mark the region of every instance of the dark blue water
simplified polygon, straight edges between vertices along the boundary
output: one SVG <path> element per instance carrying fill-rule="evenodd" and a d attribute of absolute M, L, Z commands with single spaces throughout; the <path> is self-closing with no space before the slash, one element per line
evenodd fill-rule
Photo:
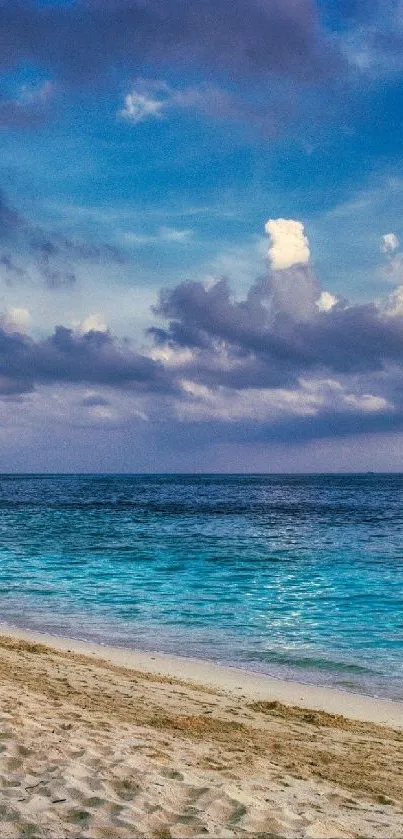
<path fill-rule="evenodd" d="M 402 699 L 403 693 L 403 476 L 9 476 L 0 477 L 0 619 L 17 625 L 119 645 L 166 651 L 201 657 L 295 679 Z"/>

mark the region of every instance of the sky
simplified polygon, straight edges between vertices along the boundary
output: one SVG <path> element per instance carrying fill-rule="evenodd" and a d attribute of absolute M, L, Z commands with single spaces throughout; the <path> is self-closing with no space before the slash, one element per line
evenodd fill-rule
<path fill-rule="evenodd" d="M 133 0 L 0 0 L 0 469 L 7 472 L 315 472 L 403 471 L 403 3 L 399 0 Z"/>

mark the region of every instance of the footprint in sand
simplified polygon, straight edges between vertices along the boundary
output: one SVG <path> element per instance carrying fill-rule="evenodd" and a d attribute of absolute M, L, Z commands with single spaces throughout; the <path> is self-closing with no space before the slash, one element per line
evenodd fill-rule
<path fill-rule="evenodd" d="M 185 779 L 184 778 L 183 774 L 176 770 L 172 768 L 165 768 L 167 769 L 163 769 L 161 773 L 160 773 L 162 777 L 173 780 L 183 781 Z"/>
<path fill-rule="evenodd" d="M 125 801 L 132 801 L 141 790 L 141 787 L 135 782 L 128 779 L 124 779 L 119 781 L 115 781 L 111 786 L 114 791 L 118 797 Z"/>
<path fill-rule="evenodd" d="M 67 819 L 68 821 L 81 827 L 84 829 L 88 826 L 92 816 L 91 812 L 87 810 L 82 809 L 74 808 L 67 813 Z"/>

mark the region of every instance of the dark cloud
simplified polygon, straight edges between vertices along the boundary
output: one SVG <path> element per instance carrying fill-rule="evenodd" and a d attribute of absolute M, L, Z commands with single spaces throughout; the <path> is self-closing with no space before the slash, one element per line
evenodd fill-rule
<path fill-rule="evenodd" d="M 225 444 L 229 446 L 246 443 L 251 446 L 278 443 L 296 445 L 316 440 L 350 438 L 362 435 L 396 432 L 403 431 L 403 405 L 397 410 L 386 410 L 382 412 L 370 412 L 366 414 L 360 411 L 330 410 L 325 407 L 314 415 L 303 416 L 296 414 L 285 415 L 280 418 L 267 418 L 264 422 L 251 419 L 241 419 L 227 422 L 213 418 L 207 421 L 192 421 L 181 423 L 180 434 L 180 448 L 190 450 L 208 445 L 213 441 L 215 445 Z M 178 446 L 178 430 L 172 422 L 170 431 L 172 444 Z"/>
<path fill-rule="evenodd" d="M 80 400 L 80 405 L 84 407 L 106 407 L 110 405 L 110 400 L 107 399 L 99 395 L 90 395 Z"/>
<path fill-rule="evenodd" d="M 264 3 L 254 0 L 247 3 L 242 0 L 205 0 L 201 3 L 185 0 L 83 0 L 61 5 L 43 5 L 33 0 L 3 0 L 0 4 L 0 46 L 1 64 L 6 70 L 24 61 L 37 63 L 55 74 L 67 77 L 76 82 L 104 76 L 105 70 L 122 64 L 132 69 L 144 62 L 159 63 L 168 61 L 191 66 L 197 65 L 229 74 L 244 73 L 266 77 L 274 74 L 301 80 L 313 80 L 326 76 L 340 64 L 340 59 L 331 41 L 326 39 L 321 27 L 319 13 L 314 0 L 268 0 Z"/>
<path fill-rule="evenodd" d="M 47 287 L 54 290 L 71 287 L 76 283 L 77 279 L 76 271 L 71 270 L 58 270 L 50 267 L 46 261 L 41 267 L 41 273 Z"/>
<path fill-rule="evenodd" d="M 155 313 L 166 323 L 149 330 L 159 350 L 151 356 L 134 350 L 127 341 L 118 341 L 110 332 L 92 331 L 84 334 L 59 325 L 49 337 L 39 341 L 17 332 L 18 324 L 5 314 L 0 331 L 0 394 L 8 399 L 44 385 L 95 385 L 101 391 L 87 396 L 80 404 L 84 407 L 107 406 L 109 393 L 103 394 L 102 387 L 147 397 L 147 414 L 156 423 L 162 435 L 191 435 L 196 446 L 212 439 L 230 443 L 276 441 L 285 442 L 401 429 L 403 425 L 403 315 L 372 304 L 354 305 L 339 301 L 329 311 L 320 311 L 317 304 L 321 290 L 309 266 L 298 265 L 255 281 L 244 300 L 237 300 L 225 279 L 207 287 L 197 282 L 182 283 L 173 289 L 163 290 Z M 113 409 L 119 415 L 119 396 L 115 396 Z"/>
<path fill-rule="evenodd" d="M 4 252 L 0 257 L 0 266 L 3 270 L 5 281 L 7 285 L 12 285 L 14 280 L 19 280 L 23 279 L 26 275 L 26 271 L 19 265 L 15 261 L 12 256 Z"/>
<path fill-rule="evenodd" d="M 10 205 L 3 191 L 0 188 L 0 239 L 6 238 L 25 227 L 26 223 L 20 214 L 12 207 Z"/>
<path fill-rule="evenodd" d="M 185 282 L 171 290 L 162 291 L 156 313 L 169 321 L 167 328 L 152 329 L 151 333 L 158 343 L 167 343 L 174 347 L 188 348 L 196 351 L 195 358 L 187 372 L 190 377 L 202 378 L 205 383 L 237 388 L 258 387 L 273 387 L 292 383 L 306 365 L 301 363 L 301 348 L 283 334 L 284 326 L 289 330 L 289 316 L 272 308 L 275 299 L 269 279 L 263 278 L 252 286 L 245 300 L 237 301 L 233 298 L 228 281 L 224 279 L 207 289 L 199 282 Z"/>
<path fill-rule="evenodd" d="M 208 288 L 197 282 L 185 282 L 171 290 L 162 292 L 157 313 L 168 321 L 168 327 L 150 330 L 157 343 L 167 343 L 174 347 L 189 348 L 196 352 L 188 372 L 198 378 L 198 368 L 209 382 L 242 388 L 289 384 L 305 373 L 346 374 L 378 372 L 389 362 L 401 363 L 403 356 L 403 316 L 391 316 L 374 305 L 336 305 L 330 311 L 322 312 L 315 306 L 314 297 L 315 282 L 303 268 L 277 273 L 274 277 L 257 281 L 251 288 L 245 300 L 237 301 L 233 298 L 228 282 L 223 280 Z M 277 287 L 283 280 L 287 286 L 294 279 L 294 296 L 290 299 L 288 291 L 281 299 Z M 319 289 L 316 285 L 316 300 L 319 296 Z M 308 302 L 310 295 L 311 299 L 310 317 Z"/>
<path fill-rule="evenodd" d="M 7 394 L 11 392 L 28 392 L 37 384 L 74 383 L 104 385 L 142 392 L 166 392 L 172 389 L 169 378 L 161 364 L 132 350 L 126 342 L 119 343 L 108 333 L 91 331 L 83 335 L 59 325 L 51 336 L 41 341 L 36 341 L 25 335 L 0 328 L 0 392 Z"/>
<path fill-rule="evenodd" d="M 25 256 L 39 274 L 46 286 L 52 289 L 59 289 L 74 285 L 77 279 L 76 266 L 82 261 L 115 263 L 120 265 L 125 263 L 125 255 L 116 248 L 106 243 L 95 244 L 70 238 L 64 235 L 35 224 L 14 209 L 3 192 L 0 189 L 0 246 L 7 248 L 0 257 L 0 266 L 3 267 L 7 284 L 29 277 L 29 271 L 14 259 L 7 251 L 19 252 L 20 257 Z"/>
<path fill-rule="evenodd" d="M 372 304 L 352 305 L 340 300 L 329 311 L 320 311 L 317 305 L 321 290 L 309 267 L 296 266 L 255 282 L 244 300 L 236 300 L 226 279 L 206 288 L 202 283 L 187 282 L 162 292 L 156 314 L 167 321 L 167 327 L 155 327 L 150 331 L 156 343 L 175 352 L 191 351 L 180 364 L 180 375 L 186 384 L 181 397 L 180 415 L 186 420 L 187 434 L 202 446 L 208 437 L 222 443 L 301 442 L 313 439 L 400 430 L 403 426 L 403 315 Z"/>

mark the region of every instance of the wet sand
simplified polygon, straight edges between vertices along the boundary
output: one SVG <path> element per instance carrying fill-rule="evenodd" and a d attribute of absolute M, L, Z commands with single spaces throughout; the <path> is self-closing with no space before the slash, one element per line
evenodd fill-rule
<path fill-rule="evenodd" d="M 403 833 L 403 705 L 286 682 L 191 660 L 108 648 L 8 629 L 0 638 L 0 837 L 136 837 L 253 836 L 302 837 L 402 837 Z"/>

